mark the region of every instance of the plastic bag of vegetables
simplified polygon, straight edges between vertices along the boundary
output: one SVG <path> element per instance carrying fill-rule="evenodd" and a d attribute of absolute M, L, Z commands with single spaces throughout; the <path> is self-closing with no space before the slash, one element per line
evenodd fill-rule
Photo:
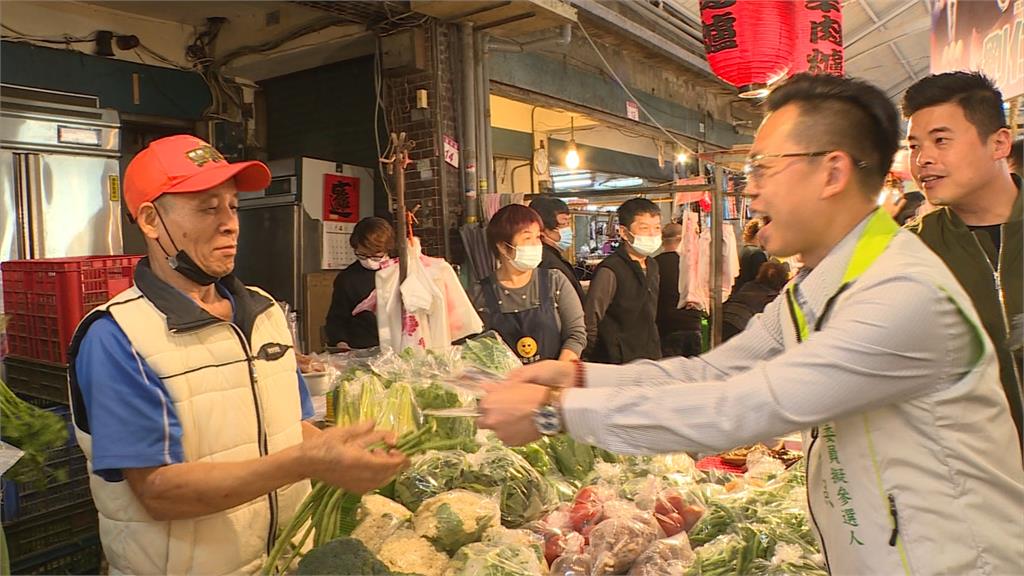
<path fill-rule="evenodd" d="M 414 386 L 414 391 L 416 402 L 420 410 L 457 408 L 465 406 L 472 402 L 470 398 L 462 396 L 455 390 L 436 381 L 432 381 L 422 385 Z M 446 417 L 424 416 L 424 424 L 435 423 L 438 437 L 445 439 L 471 439 L 475 437 L 477 430 L 474 417 Z"/>
<path fill-rule="evenodd" d="M 593 450 L 590 446 L 578 442 L 566 435 L 556 435 L 548 438 L 548 449 L 551 457 L 561 474 L 568 478 L 575 479 L 581 481 L 585 479 L 595 467 L 595 459 Z"/>
<path fill-rule="evenodd" d="M 398 436 L 415 431 L 419 426 L 421 417 L 415 402 L 413 391 L 409 384 L 399 381 L 391 385 L 375 402 L 377 411 L 375 417 L 377 428 L 394 432 Z"/>
<path fill-rule="evenodd" d="M 464 365 L 471 366 L 499 375 L 504 375 L 522 365 L 516 354 L 505 344 L 498 334 L 493 331 L 487 331 L 481 335 L 465 341 L 460 348 L 460 360 Z"/>
<path fill-rule="evenodd" d="M 630 571 L 628 576 L 683 576 L 687 567 L 694 562 L 695 555 L 684 532 L 677 535 L 656 541 L 647 548 L 636 561 Z"/>
<path fill-rule="evenodd" d="M 414 574 L 420 576 L 443 576 L 450 560 L 447 555 L 439 551 L 427 540 L 408 530 L 399 530 L 384 542 L 378 554 L 379 559 L 395 574 Z"/>
<path fill-rule="evenodd" d="M 412 459 L 411 465 L 396 478 L 394 490 L 395 499 L 409 509 L 415 512 L 425 500 L 456 488 L 461 481 L 464 469 L 468 466 L 467 454 L 460 450 L 427 452 Z"/>
<path fill-rule="evenodd" d="M 523 547 L 532 551 L 540 562 L 547 566 L 544 553 L 544 539 L 539 535 L 527 529 L 509 529 L 501 526 L 490 529 L 484 533 L 482 540 L 485 543 Z"/>
<path fill-rule="evenodd" d="M 550 576 L 590 576 L 593 569 L 593 560 L 590 554 L 585 552 L 579 553 L 567 553 L 556 560 L 552 563 L 549 573 Z"/>
<path fill-rule="evenodd" d="M 642 514 L 636 515 L 619 514 L 606 520 L 597 525 L 590 534 L 591 553 L 594 559 L 593 576 L 600 576 L 612 574 L 621 574 L 627 572 L 640 555 L 660 536 L 651 522 L 645 521 Z"/>
<path fill-rule="evenodd" d="M 502 446 L 493 445 L 484 447 L 468 457 L 470 465 L 463 473 L 462 485 L 468 489 L 485 493 L 496 491 L 500 495 L 502 522 L 506 527 L 516 528 L 536 519 L 557 503 L 549 482 L 534 469 L 520 456 L 511 450 Z"/>
<path fill-rule="evenodd" d="M 776 546 L 772 559 L 757 559 L 752 562 L 751 567 L 752 573 L 764 576 L 786 576 L 791 575 L 814 576 L 828 576 L 819 554 L 809 554 L 798 545 L 781 543 Z"/>
<path fill-rule="evenodd" d="M 396 532 L 411 521 L 412 513 L 400 504 L 382 496 L 374 494 L 369 494 L 362 497 L 357 513 L 357 525 L 351 536 L 362 542 L 373 552 L 377 552 L 385 541 L 389 539 Z"/>
<path fill-rule="evenodd" d="M 565 554 L 576 554 L 584 552 L 585 540 L 581 534 L 572 530 L 568 504 L 563 504 L 542 519 L 528 525 L 529 529 L 544 540 L 544 557 L 550 565 L 557 559 Z"/>
<path fill-rule="evenodd" d="M 546 566 L 530 547 L 496 542 L 478 542 L 464 546 L 456 553 L 449 566 L 445 576 L 535 576 L 546 573 Z"/>
<path fill-rule="evenodd" d="M 488 529 L 498 526 L 500 522 L 500 510 L 496 501 L 488 497 L 464 490 L 453 490 L 425 500 L 413 516 L 413 523 L 416 534 L 429 540 L 439 549 L 452 554 L 464 545 L 479 541 Z"/>

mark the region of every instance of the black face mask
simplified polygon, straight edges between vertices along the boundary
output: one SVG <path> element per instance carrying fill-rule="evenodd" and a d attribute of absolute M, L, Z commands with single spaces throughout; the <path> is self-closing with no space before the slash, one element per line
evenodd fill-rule
<path fill-rule="evenodd" d="M 187 252 L 178 248 L 163 219 L 159 211 L 154 205 L 154 211 L 156 212 L 161 223 L 168 235 L 176 254 L 172 255 L 167 251 L 159 240 L 157 242 L 161 249 L 166 255 L 169 266 L 178 273 L 195 283 L 201 286 L 208 286 L 213 284 L 221 278 L 211 275 L 205 271 L 191 258 Z"/>

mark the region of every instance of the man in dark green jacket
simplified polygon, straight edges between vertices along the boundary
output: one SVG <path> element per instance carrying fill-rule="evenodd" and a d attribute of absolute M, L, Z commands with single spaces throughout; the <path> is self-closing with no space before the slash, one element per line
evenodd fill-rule
<path fill-rule="evenodd" d="M 939 208 L 907 224 L 944 261 L 970 296 L 997 351 L 1003 385 L 1019 435 L 1022 429 L 1022 339 L 1024 280 L 1021 179 L 1009 172 L 1007 161 L 1013 139 L 1005 119 L 1001 94 L 989 79 L 978 73 L 952 72 L 926 77 L 908 89 L 901 105 L 908 121 L 911 173 L 930 203 Z"/>

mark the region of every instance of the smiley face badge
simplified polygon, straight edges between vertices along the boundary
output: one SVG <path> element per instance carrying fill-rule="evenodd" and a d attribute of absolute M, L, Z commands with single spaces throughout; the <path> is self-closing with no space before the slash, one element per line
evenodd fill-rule
<path fill-rule="evenodd" d="M 525 360 L 530 360 L 538 353 L 538 345 L 535 339 L 528 336 L 524 336 L 517 341 L 516 350 L 520 357 Z"/>

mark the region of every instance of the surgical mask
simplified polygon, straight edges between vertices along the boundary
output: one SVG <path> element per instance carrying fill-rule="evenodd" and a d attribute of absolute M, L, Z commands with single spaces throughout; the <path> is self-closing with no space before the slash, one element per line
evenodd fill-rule
<path fill-rule="evenodd" d="M 510 262 L 513 267 L 522 272 L 526 272 L 535 269 L 540 263 L 542 259 L 542 245 L 538 244 L 534 245 L 525 245 L 516 247 L 509 245 L 513 249 L 514 255 Z"/>
<path fill-rule="evenodd" d="M 356 256 L 361 265 L 368 270 L 375 271 L 380 269 L 384 260 L 384 257 L 372 257 Z"/>
<path fill-rule="evenodd" d="M 559 229 L 560 238 L 557 242 L 557 246 L 559 250 L 564 251 L 573 245 L 572 244 L 573 236 L 571 228 L 567 227 Z"/>
<path fill-rule="evenodd" d="M 168 265 L 174 270 L 184 277 L 201 286 L 208 286 L 213 284 L 218 281 L 221 277 L 211 275 L 201 268 L 191 257 L 188 253 L 183 250 L 178 248 L 163 219 L 159 211 L 154 205 L 154 208 L 162 225 L 167 233 L 173 247 L 177 252 L 172 256 L 159 241 L 157 242 L 167 258 Z"/>
<path fill-rule="evenodd" d="M 650 256 L 656 252 L 661 246 L 661 240 L 660 236 L 650 236 L 634 235 L 630 233 L 634 240 L 629 243 L 636 252 L 644 256 Z"/>

